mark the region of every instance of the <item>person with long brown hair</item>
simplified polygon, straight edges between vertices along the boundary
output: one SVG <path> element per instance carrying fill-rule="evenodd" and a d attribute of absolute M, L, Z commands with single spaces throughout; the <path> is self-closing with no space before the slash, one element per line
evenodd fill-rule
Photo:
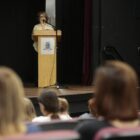
<path fill-rule="evenodd" d="M 95 90 L 96 100 L 96 106 L 98 115 L 104 119 L 99 121 L 95 120 L 88 122 L 83 123 L 78 126 L 77 125 L 77 129 L 81 135 L 82 139 L 83 140 L 92 140 L 93 136 L 101 129 L 105 127 L 112 126 L 112 127 L 123 128 L 135 127 L 139 126 L 138 111 L 138 99 L 137 90 L 138 82 L 136 74 L 132 67 L 127 64 L 123 62 L 115 61 L 108 61 L 102 66 L 97 69 L 95 76 L 95 84 L 96 92 Z"/>

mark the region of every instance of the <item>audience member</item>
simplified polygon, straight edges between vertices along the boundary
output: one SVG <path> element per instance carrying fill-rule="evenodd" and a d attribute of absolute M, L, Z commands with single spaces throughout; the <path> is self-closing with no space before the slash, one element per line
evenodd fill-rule
<path fill-rule="evenodd" d="M 31 100 L 27 98 L 24 98 L 25 112 L 25 121 L 29 122 L 33 120 L 32 119 L 36 117 L 36 114 L 34 106 Z"/>
<path fill-rule="evenodd" d="M 104 118 L 103 120 L 98 121 L 94 119 L 94 120 L 86 122 L 84 122 L 80 124 L 76 128 L 81 135 L 82 140 L 92 140 L 93 136 L 102 128 L 110 126 L 120 128 L 126 128 L 135 127 L 139 126 L 140 123 L 138 119 L 138 100 L 137 91 L 136 87 L 138 86 L 138 81 L 136 75 L 136 74 L 132 68 L 127 64 L 122 62 L 116 61 L 109 61 L 104 64 L 104 65 L 97 69 L 95 77 L 96 95 L 96 105 L 98 114 Z"/>
<path fill-rule="evenodd" d="M 89 113 L 85 113 L 79 116 L 79 119 L 93 119 L 98 117 L 96 108 L 95 99 L 96 98 L 92 98 L 88 100 L 88 105 Z"/>
<path fill-rule="evenodd" d="M 64 98 L 58 98 L 59 102 L 59 108 L 60 114 L 64 116 L 69 119 L 72 119 L 69 114 L 69 105 L 68 101 Z"/>
<path fill-rule="evenodd" d="M 65 116 L 60 114 L 59 111 L 59 101 L 57 95 L 59 91 L 56 89 L 48 89 L 44 90 L 38 98 L 39 103 L 40 107 L 40 109 L 42 113 L 45 116 L 40 116 L 33 119 L 32 121 L 35 122 L 44 122 L 58 119 L 63 120 L 67 120 L 69 119 Z"/>
<path fill-rule="evenodd" d="M 53 27 L 49 24 L 48 23 L 48 16 L 46 12 L 43 11 L 38 13 L 38 18 L 39 24 L 36 24 L 33 29 L 32 34 L 32 38 L 34 42 L 33 46 L 36 52 L 38 52 L 38 42 L 37 37 L 34 36 L 34 33 L 37 31 L 49 30 L 53 30 Z"/>
<path fill-rule="evenodd" d="M 25 116 L 24 105 L 24 100 L 23 102 L 24 96 L 24 90 L 22 82 L 18 75 L 12 70 L 8 68 L 4 67 L 0 67 L 0 136 L 8 136 L 17 135 L 25 133 L 33 132 L 34 131 L 38 131 L 39 129 L 30 125 L 28 126 L 25 125 L 23 121 Z"/>

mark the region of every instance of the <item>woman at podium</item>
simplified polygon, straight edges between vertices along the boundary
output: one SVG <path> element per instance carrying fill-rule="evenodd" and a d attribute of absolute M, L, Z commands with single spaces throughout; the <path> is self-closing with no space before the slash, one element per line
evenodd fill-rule
<path fill-rule="evenodd" d="M 34 42 L 33 46 L 36 52 L 38 52 L 38 48 L 37 45 L 38 47 L 37 42 L 37 38 L 36 38 L 33 36 L 34 32 L 34 31 L 41 30 L 53 30 L 53 27 L 49 24 L 48 23 L 48 17 L 46 12 L 39 12 L 38 16 L 39 24 L 35 25 L 33 29 L 32 36 L 32 40 L 33 38 Z"/>

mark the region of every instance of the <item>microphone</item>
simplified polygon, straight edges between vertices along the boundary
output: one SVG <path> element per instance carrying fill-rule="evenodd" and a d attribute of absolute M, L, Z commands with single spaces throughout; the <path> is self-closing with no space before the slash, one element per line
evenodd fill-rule
<path fill-rule="evenodd" d="M 54 30 L 57 30 L 56 26 L 55 26 L 49 22 L 48 24 L 52 26 Z"/>

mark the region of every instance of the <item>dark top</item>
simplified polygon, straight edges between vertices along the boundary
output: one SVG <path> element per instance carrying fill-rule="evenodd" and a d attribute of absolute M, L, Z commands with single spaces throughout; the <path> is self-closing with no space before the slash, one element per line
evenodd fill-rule
<path fill-rule="evenodd" d="M 81 140 L 93 140 L 93 138 L 97 132 L 103 128 L 108 127 L 109 127 L 113 126 L 106 121 L 91 120 L 87 121 L 86 121 L 79 124 L 76 128 L 76 130 L 80 133 L 81 137 Z"/>

